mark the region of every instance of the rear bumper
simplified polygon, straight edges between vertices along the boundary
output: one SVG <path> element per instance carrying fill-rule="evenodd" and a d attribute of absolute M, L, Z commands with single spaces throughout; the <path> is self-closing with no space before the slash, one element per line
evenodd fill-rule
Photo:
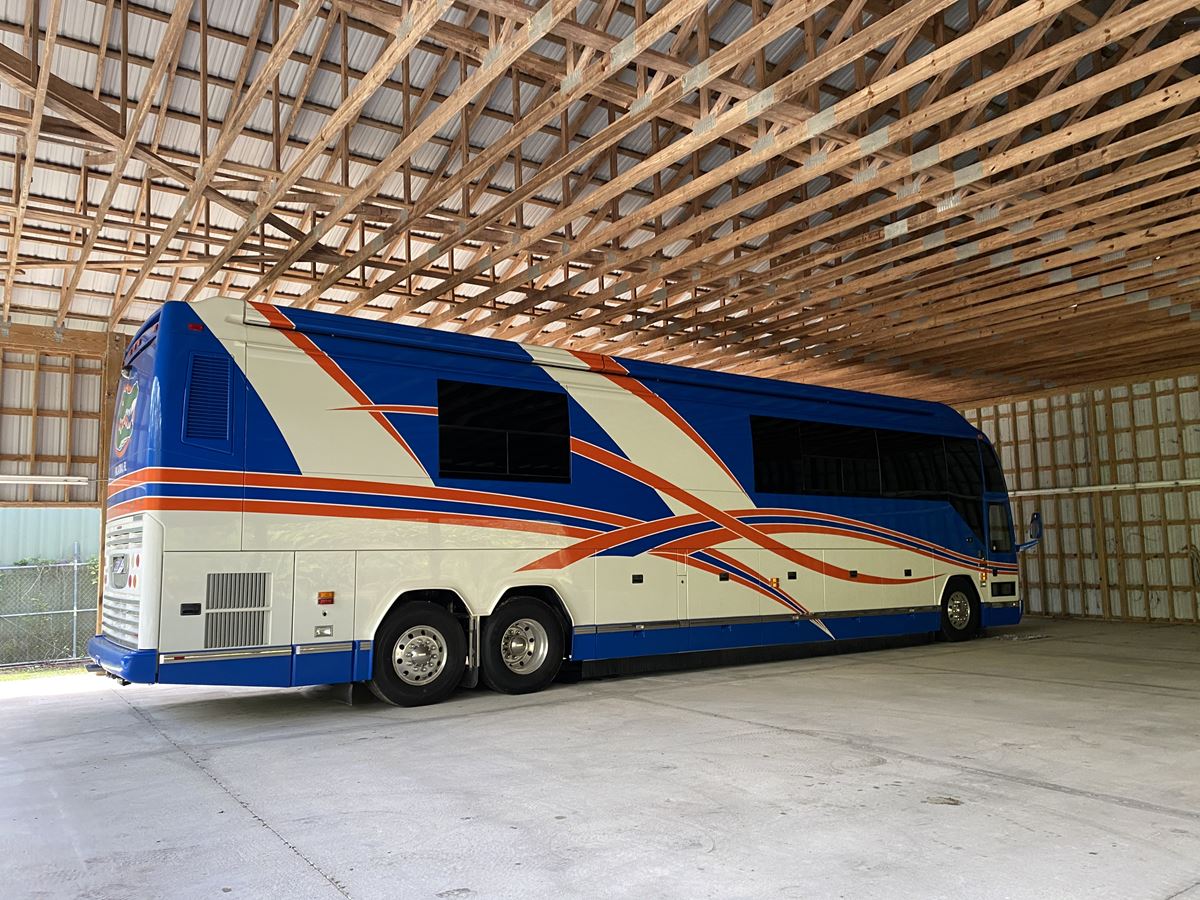
<path fill-rule="evenodd" d="M 102 635 L 98 635 L 89 639 L 87 646 L 88 655 L 107 672 L 126 681 L 141 683 L 152 683 L 156 682 L 157 666 L 157 655 L 154 649 L 135 650 L 119 644 Z"/>

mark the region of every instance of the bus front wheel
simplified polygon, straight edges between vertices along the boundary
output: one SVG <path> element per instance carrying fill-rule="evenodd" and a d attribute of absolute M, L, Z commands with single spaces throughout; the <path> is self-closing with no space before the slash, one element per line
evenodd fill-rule
<path fill-rule="evenodd" d="M 459 684 L 466 665 L 466 641 L 460 622 L 445 608 L 434 603 L 421 601 L 404 604 L 389 614 L 377 633 L 370 688 L 377 697 L 393 705 L 411 707 L 437 703 L 447 698 Z"/>
<path fill-rule="evenodd" d="M 503 693 L 516 694 L 532 693 L 548 686 L 555 678 L 563 662 L 564 639 L 562 626 L 556 613 L 539 600 L 531 597 L 517 597 L 505 603 L 489 616 L 481 636 L 480 657 L 482 680 L 492 689 Z"/>
<path fill-rule="evenodd" d="M 980 631 L 981 617 L 978 595 L 969 579 L 952 577 L 945 588 L 941 604 L 941 636 L 947 641 L 964 641 L 976 636 Z"/>

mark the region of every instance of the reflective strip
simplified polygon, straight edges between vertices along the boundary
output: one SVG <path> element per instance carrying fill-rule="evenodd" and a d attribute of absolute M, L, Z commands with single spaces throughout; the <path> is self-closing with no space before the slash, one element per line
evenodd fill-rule
<path fill-rule="evenodd" d="M 159 661 L 163 664 L 185 662 L 251 659 L 267 657 L 288 656 L 292 655 L 292 647 L 285 647 L 190 653 L 168 653 L 160 654 Z"/>
<path fill-rule="evenodd" d="M 353 650 L 353 642 L 337 642 L 339 643 L 297 645 L 295 649 L 296 655 L 331 652 L 341 652 Z"/>
<path fill-rule="evenodd" d="M 671 628 L 704 627 L 720 625 L 758 624 L 775 622 L 904 614 L 926 613 L 940 611 L 940 605 L 934 605 L 817 612 L 806 614 L 789 614 L 729 617 L 716 617 L 686 620 L 669 620 L 640 623 L 613 623 L 575 627 L 572 632 L 577 635 L 643 631 Z"/>

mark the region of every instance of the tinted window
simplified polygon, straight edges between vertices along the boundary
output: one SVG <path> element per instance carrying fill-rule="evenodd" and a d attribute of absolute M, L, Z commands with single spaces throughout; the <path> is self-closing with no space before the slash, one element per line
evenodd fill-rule
<path fill-rule="evenodd" d="M 438 381 L 439 449 L 439 473 L 443 477 L 565 482 L 570 479 L 570 441 L 567 397 L 563 394 L 525 389 L 446 381 Z"/>
<path fill-rule="evenodd" d="M 1007 493 L 1006 486 L 1003 472 L 995 450 L 991 445 L 981 441 L 981 447 L 986 488 L 988 492 Z"/>
<path fill-rule="evenodd" d="M 802 494 L 801 458 L 799 448 L 799 421 L 769 417 L 751 416 L 751 430 L 755 475 L 755 489 L 760 492 L 791 494 Z"/>
<path fill-rule="evenodd" d="M 988 521 L 990 548 L 992 552 L 1005 553 L 1012 553 L 1013 547 L 1011 524 L 1011 517 L 1008 505 L 1004 503 L 989 503 L 988 508 Z"/>
<path fill-rule="evenodd" d="M 750 418 L 755 464 L 755 485 L 757 491 L 792 494 L 855 495 L 877 496 L 879 492 L 879 470 L 874 430 L 866 428 L 756 416 Z"/>
<path fill-rule="evenodd" d="M 965 497 L 957 495 L 947 495 L 946 499 L 975 535 L 982 545 L 984 539 L 982 501 L 981 497 Z"/>
<path fill-rule="evenodd" d="M 979 497 L 982 493 L 982 478 L 978 445 L 978 440 L 971 439 L 946 438 L 944 442 L 947 462 L 947 489 L 949 493 L 967 497 Z"/>
<path fill-rule="evenodd" d="M 939 497 L 946 491 L 946 462 L 942 437 L 880 430 L 877 434 L 882 482 L 882 491 L 885 496 L 904 498 Z"/>
<path fill-rule="evenodd" d="M 874 431 L 870 429 L 821 423 L 800 423 L 800 441 L 805 492 L 847 495 L 879 495 L 879 476 L 878 457 Z"/>

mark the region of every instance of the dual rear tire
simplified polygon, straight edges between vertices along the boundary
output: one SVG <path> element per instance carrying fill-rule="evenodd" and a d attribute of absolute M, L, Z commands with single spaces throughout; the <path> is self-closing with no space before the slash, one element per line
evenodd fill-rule
<path fill-rule="evenodd" d="M 377 697 L 391 704 L 410 707 L 434 704 L 447 698 L 460 684 L 467 665 L 467 642 L 461 621 L 440 604 L 423 601 L 404 603 L 389 614 L 377 633 L 370 688 Z M 548 686 L 555 678 L 563 661 L 565 642 L 563 625 L 557 613 L 535 597 L 515 597 L 502 604 L 486 621 L 480 639 L 480 664 L 482 679 L 491 689 L 510 694 L 532 693 Z"/>

